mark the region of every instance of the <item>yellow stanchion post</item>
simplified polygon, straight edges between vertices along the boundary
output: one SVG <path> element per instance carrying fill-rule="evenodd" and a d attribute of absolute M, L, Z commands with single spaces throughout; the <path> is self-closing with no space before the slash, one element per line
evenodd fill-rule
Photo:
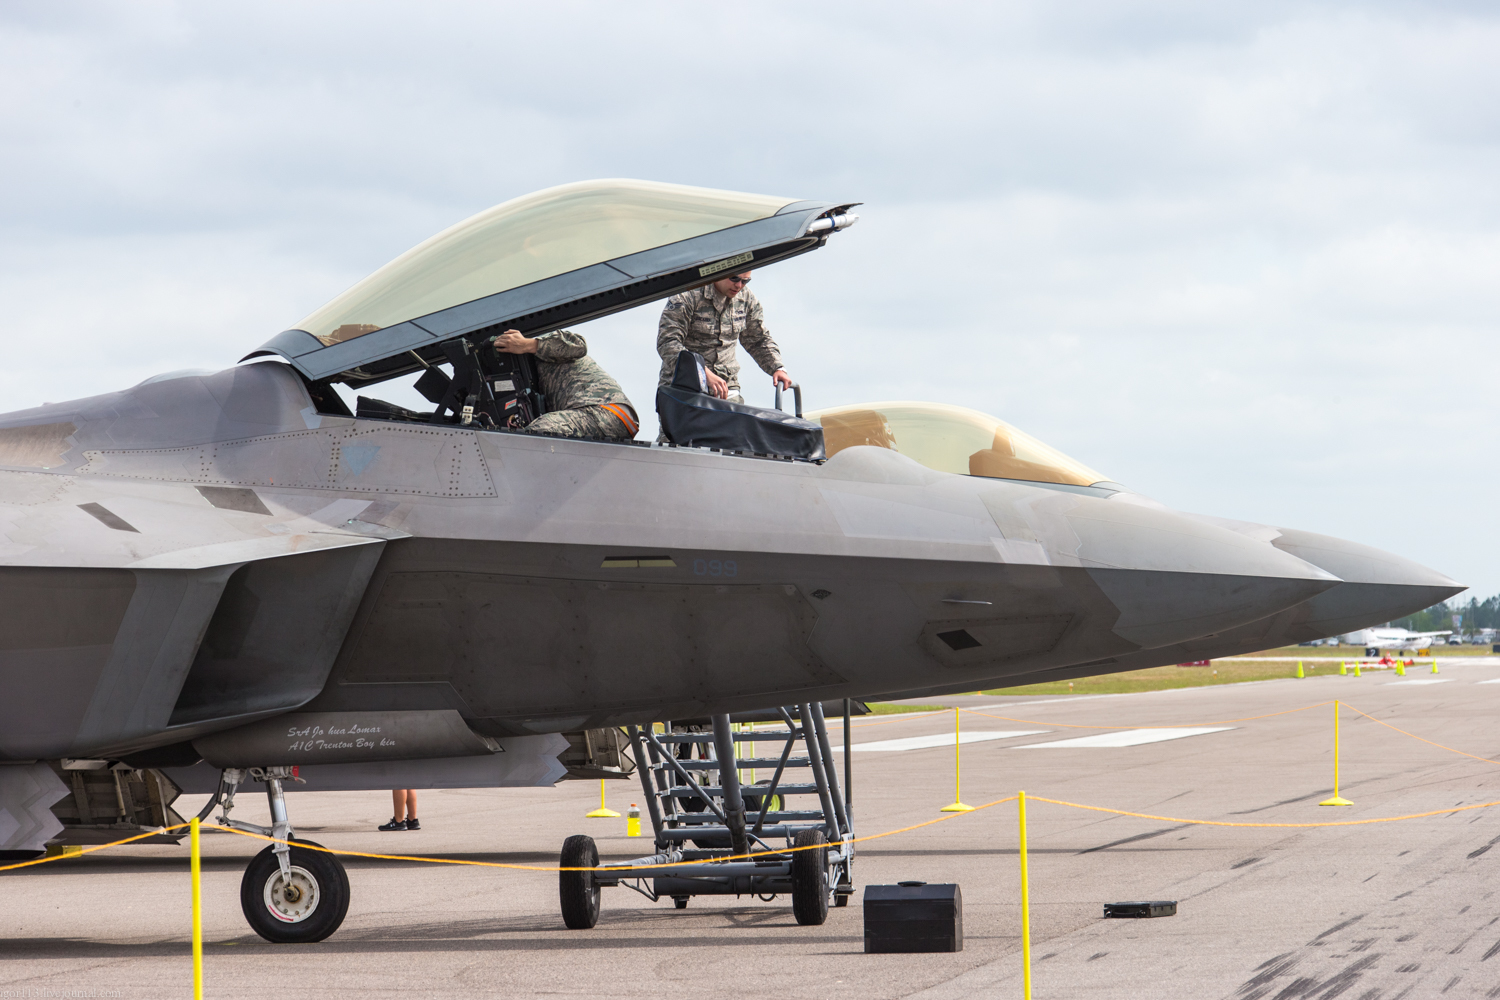
<path fill-rule="evenodd" d="M 1335 713 L 1334 738 L 1334 796 L 1319 803 L 1320 806 L 1350 806 L 1352 802 L 1339 796 L 1340 778 L 1340 707 L 1337 699 L 1334 703 Z"/>
<path fill-rule="evenodd" d="M 586 818 L 618 818 L 621 814 L 606 807 L 605 779 L 600 778 L 600 805 L 598 809 L 591 811 L 586 814 Z"/>
<path fill-rule="evenodd" d="M 637 837 L 641 836 L 640 818 L 640 810 L 636 803 L 631 803 L 627 812 L 627 828 L 626 833 L 627 837 Z"/>
<path fill-rule="evenodd" d="M 1023 993 L 1025 1000 L 1031 1000 L 1032 994 L 1029 922 L 1029 882 L 1027 838 L 1026 803 L 1024 791 L 1018 791 L 1019 854 L 1021 901 L 1021 937 L 1023 968 Z"/>
<path fill-rule="evenodd" d="M 1297 661 L 1296 678 L 1300 679 L 1304 679 L 1305 675 L 1302 661 Z"/>
<path fill-rule="evenodd" d="M 200 820 L 195 816 L 190 823 L 190 849 L 192 932 L 192 960 L 193 966 L 194 1000 L 203 1000 L 202 951 L 201 874 Z"/>
<path fill-rule="evenodd" d="M 1340 676 L 1345 676 L 1348 674 L 1347 665 L 1347 661 L 1341 661 L 1339 671 Z"/>
<path fill-rule="evenodd" d="M 961 799 L 960 762 L 960 728 L 959 717 L 960 709 L 955 707 L 954 711 L 955 715 L 955 801 L 939 810 L 945 812 L 962 812 L 973 811 L 974 807 L 964 804 Z"/>

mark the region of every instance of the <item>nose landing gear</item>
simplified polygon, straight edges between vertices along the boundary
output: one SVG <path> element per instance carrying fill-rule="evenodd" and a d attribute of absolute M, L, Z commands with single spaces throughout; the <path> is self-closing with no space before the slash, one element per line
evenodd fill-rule
<path fill-rule="evenodd" d="M 219 825 L 275 838 L 278 842 L 259 852 L 246 869 L 241 886 L 241 906 L 248 923 L 263 938 L 274 943 L 303 943 L 321 941 L 338 929 L 346 915 L 350 897 L 349 880 L 341 862 L 314 842 L 296 839 L 287 815 L 283 782 L 296 779 L 290 766 L 225 770 L 223 780 L 225 791 Z M 247 778 L 265 782 L 272 821 L 270 828 L 228 818 L 236 790 Z"/>

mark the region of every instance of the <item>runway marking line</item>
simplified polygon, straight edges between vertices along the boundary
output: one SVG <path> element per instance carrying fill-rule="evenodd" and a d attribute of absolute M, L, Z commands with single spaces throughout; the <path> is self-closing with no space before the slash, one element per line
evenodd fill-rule
<path fill-rule="evenodd" d="M 934 735 L 902 738 L 853 744 L 850 748 L 851 752 L 897 752 L 954 746 L 953 734 L 947 732 Z M 981 742 L 1047 734 L 1050 730 L 1014 730 L 1010 731 L 967 731 L 960 734 L 959 743 L 964 745 Z M 842 744 L 831 747 L 835 753 L 843 751 Z"/>
<path fill-rule="evenodd" d="M 1054 748 L 1070 749 L 1123 748 L 1144 745 L 1222 731 L 1232 731 L 1235 727 L 1218 726 L 1193 728 L 1177 727 L 1138 728 L 1056 741 L 1028 744 L 1012 749 L 1031 749 Z"/>
<path fill-rule="evenodd" d="M 1146 728 L 1163 729 L 1198 729 L 1210 726 L 1223 726 L 1235 723 L 1253 721 L 1311 710 L 1333 704 L 1333 699 L 1298 708 L 1249 717 L 1203 723 L 1166 725 L 1153 727 L 1129 726 L 1101 726 L 1070 724 L 1006 717 L 971 709 L 959 709 L 966 713 L 1001 720 L 1033 725 L 1044 725 L 1059 728 L 1074 728 L 1098 730 L 1130 730 Z"/>

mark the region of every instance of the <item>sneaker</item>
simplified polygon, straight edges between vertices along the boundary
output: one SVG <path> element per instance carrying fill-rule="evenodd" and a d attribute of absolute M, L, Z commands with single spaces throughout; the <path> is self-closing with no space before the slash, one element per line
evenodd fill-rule
<path fill-rule="evenodd" d="M 403 831 L 409 828 L 407 822 L 393 818 L 390 822 L 379 826 L 378 829 L 382 831 Z"/>
<path fill-rule="evenodd" d="M 407 819 L 405 826 L 408 831 L 420 830 L 420 824 L 418 819 L 414 817 Z"/>

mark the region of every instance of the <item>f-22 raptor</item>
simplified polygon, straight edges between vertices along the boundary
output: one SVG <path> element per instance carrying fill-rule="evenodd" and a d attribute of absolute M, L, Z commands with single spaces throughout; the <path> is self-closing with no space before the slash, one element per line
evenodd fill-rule
<path fill-rule="evenodd" d="M 497 331 L 552 331 L 819 249 L 854 222 L 853 205 L 617 180 L 569 184 L 505 202 L 421 243 L 223 372 L 169 372 L 118 392 L 0 415 L 0 849 L 24 858 L 55 842 L 109 842 L 123 830 L 169 826 L 179 788 L 229 799 L 243 782 L 266 785 L 277 839 L 292 837 L 284 790 L 529 785 L 626 769 L 618 728 L 840 699 L 943 694 L 1223 656 L 1352 631 L 1426 607 L 1459 591 L 1453 580 L 1395 555 L 1318 534 L 1171 511 L 991 417 L 939 401 L 852 404 L 796 417 L 722 403 L 720 432 L 651 443 L 544 437 L 490 418 L 521 391 L 484 347 Z M 313 940 L 333 932 L 348 906 L 348 881 L 335 859 L 281 844 L 258 856 L 245 877 L 246 918 L 270 940 Z M 397 378 L 415 378 L 435 405 L 428 413 L 345 396 Z M 786 451 L 756 427 L 798 428 L 814 447 Z M 658 408 L 692 406 L 682 389 L 663 388 Z"/>

